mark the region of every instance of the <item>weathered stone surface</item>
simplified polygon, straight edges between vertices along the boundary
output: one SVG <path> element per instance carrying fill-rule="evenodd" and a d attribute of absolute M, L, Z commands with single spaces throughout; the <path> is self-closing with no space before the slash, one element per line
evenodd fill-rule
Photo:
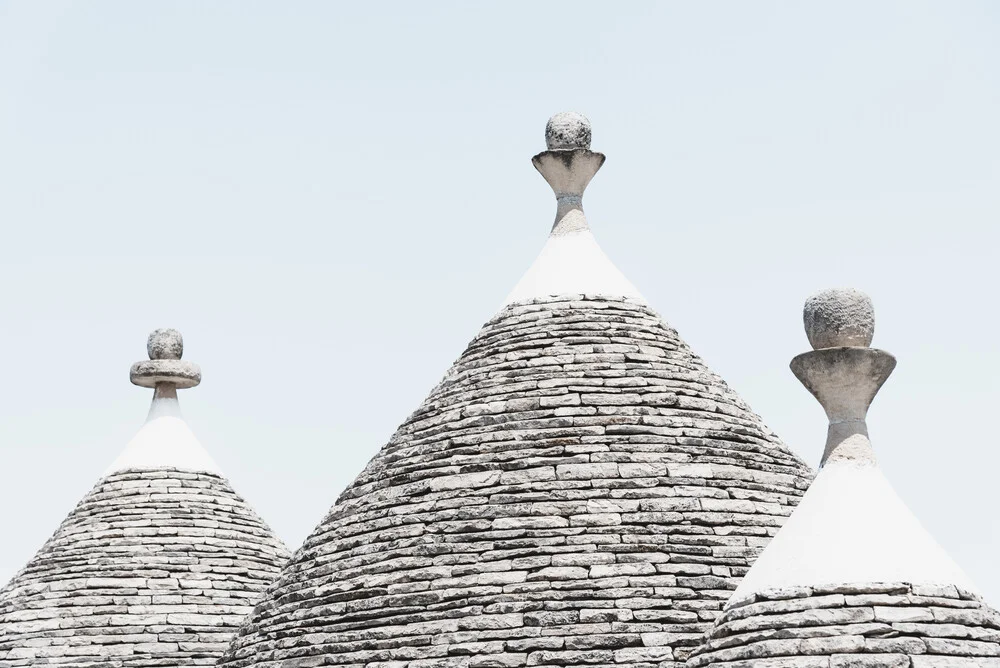
<path fill-rule="evenodd" d="M 233 634 L 289 555 L 264 523 L 223 478 L 213 474 L 159 469 L 120 471 L 104 477 L 78 505 L 24 569 L 0 591 L 0 668 L 55 665 L 118 668 L 212 665 L 221 654 Z"/>
<path fill-rule="evenodd" d="M 865 294 L 857 290 L 849 289 L 828 289 L 815 294 L 807 299 L 803 312 L 803 318 L 808 340 L 814 349 L 849 346 L 860 347 L 869 347 L 872 341 L 875 328 L 874 308 L 871 299 Z"/>
<path fill-rule="evenodd" d="M 444 378 L 349 487 L 285 569 L 227 651 L 221 665 L 269 667 L 303 665 L 413 666 L 430 665 L 668 665 L 684 659 L 717 615 L 742 575 L 807 487 L 812 474 L 651 309 L 633 301 L 581 295 L 523 302 L 508 306 L 484 327 Z"/>
<path fill-rule="evenodd" d="M 904 582 L 795 588 L 794 597 L 791 590 L 758 593 L 750 600 L 732 603 L 687 661 L 690 668 L 733 666 L 737 662 L 752 659 L 755 667 L 763 660 L 776 668 L 793 668 L 801 658 L 821 656 L 829 660 L 829 668 L 997 668 L 1000 664 L 1000 617 L 979 600 L 970 601 L 953 587 L 911 586 Z M 973 604 L 974 608 L 948 606 Z"/>

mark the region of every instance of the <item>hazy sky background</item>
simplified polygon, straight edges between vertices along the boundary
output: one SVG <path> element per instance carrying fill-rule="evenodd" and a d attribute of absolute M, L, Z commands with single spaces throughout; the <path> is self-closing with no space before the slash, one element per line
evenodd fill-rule
<path fill-rule="evenodd" d="M 237 488 L 293 549 L 499 306 L 541 247 L 554 215 L 554 197 L 529 160 L 544 147 L 543 124 L 557 110 L 579 110 L 593 120 L 593 148 L 609 156 L 584 201 L 592 227 L 607 253 L 683 337 L 812 465 L 818 463 L 827 426 L 821 408 L 787 369 L 790 358 L 809 349 L 801 325 L 801 303 L 816 289 L 850 285 L 869 292 L 878 310 L 875 344 L 897 355 L 900 364 L 873 406 L 869 422 L 877 454 L 899 494 L 995 604 L 1000 604 L 1000 452 L 996 289 L 1000 212 L 1000 4 L 990 2 L 688 3 L 458 2 L 28 2 L 0 3 L 0 317 L 4 381 L 0 394 L 0 580 L 5 581 L 31 557 L 141 426 L 152 392 L 129 385 L 129 364 L 145 357 L 145 336 L 154 327 L 177 327 L 185 336 L 185 358 L 201 364 L 205 382 L 180 396 L 185 417 Z"/>

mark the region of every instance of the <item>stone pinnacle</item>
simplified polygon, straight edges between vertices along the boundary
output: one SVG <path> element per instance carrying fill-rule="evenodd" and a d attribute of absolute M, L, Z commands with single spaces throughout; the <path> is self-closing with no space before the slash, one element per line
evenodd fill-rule
<path fill-rule="evenodd" d="M 181 360 L 183 352 L 183 339 L 179 331 L 172 329 L 157 329 L 150 334 L 147 341 L 147 352 L 150 360 L 133 363 L 130 372 L 130 379 L 133 384 L 144 387 L 161 389 L 161 386 L 170 386 L 175 389 L 182 389 L 197 386 L 201 381 L 201 371 L 197 364 Z"/>
<path fill-rule="evenodd" d="M 555 115 L 549 119 L 545 130 L 547 150 L 535 156 L 531 161 L 553 189 L 557 200 L 557 215 L 550 234 L 556 236 L 563 235 L 590 229 L 582 209 L 582 196 L 589 183 L 605 161 L 605 155 L 590 150 L 591 138 L 591 123 L 581 114 L 574 112 L 564 112 Z"/>
<path fill-rule="evenodd" d="M 828 437 L 821 466 L 833 460 L 850 461 L 861 464 L 874 464 L 875 459 L 868 436 L 866 421 L 867 411 L 875 396 L 896 365 L 896 359 L 887 352 L 869 347 L 874 331 L 874 310 L 870 298 L 862 292 L 851 289 L 834 289 L 818 293 L 807 300 L 802 314 L 807 335 L 814 350 L 797 356 L 791 361 L 791 370 L 822 405 L 829 419 Z"/>

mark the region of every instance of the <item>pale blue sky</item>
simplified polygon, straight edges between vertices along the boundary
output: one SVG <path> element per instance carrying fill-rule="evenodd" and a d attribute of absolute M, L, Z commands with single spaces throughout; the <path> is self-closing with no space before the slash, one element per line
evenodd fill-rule
<path fill-rule="evenodd" d="M 185 334 L 187 358 L 202 365 L 205 381 L 180 397 L 188 421 L 236 486 L 292 548 L 297 546 L 345 486 L 433 385 L 502 300 L 541 247 L 555 211 L 550 190 L 530 165 L 549 114 L 572 108 L 592 118 L 595 148 L 609 157 L 585 198 L 591 225 L 606 251 L 672 325 L 811 464 L 817 463 L 827 427 L 821 409 L 787 369 L 789 359 L 808 348 L 800 320 L 803 299 L 820 288 L 851 285 L 871 293 L 879 317 L 875 345 L 895 353 L 900 365 L 871 410 L 871 432 L 884 469 L 901 496 L 996 605 L 1000 603 L 997 405 L 1000 401 L 996 261 L 1000 215 L 1000 5 L 991 2 L 689 3 L 595 3 L 28 2 L 0 2 L 0 333 L 5 381 L 0 388 L 0 580 L 22 566 L 112 461 L 144 419 L 151 393 L 128 384 L 128 367 L 145 355 L 145 336 L 153 327 L 176 326 Z"/>

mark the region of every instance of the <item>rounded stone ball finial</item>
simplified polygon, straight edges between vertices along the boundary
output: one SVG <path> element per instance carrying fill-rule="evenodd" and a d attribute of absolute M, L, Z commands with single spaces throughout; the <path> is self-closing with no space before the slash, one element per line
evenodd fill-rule
<path fill-rule="evenodd" d="M 147 351 L 150 360 L 180 360 L 183 354 L 183 339 L 181 333 L 175 329 L 165 328 L 161 328 L 153 331 L 149 336 L 147 342 Z"/>
<path fill-rule="evenodd" d="M 871 299 L 864 293 L 851 287 L 844 289 L 828 289 L 815 294 L 806 300 L 803 311 L 803 319 L 808 340 L 814 349 L 841 347 L 869 347 L 873 338 L 875 326 L 874 309 Z"/>
<path fill-rule="evenodd" d="M 545 131 L 547 150 L 557 150 L 590 149 L 592 132 L 590 122 L 585 116 L 576 112 L 562 112 L 553 116 L 548 120 Z"/>

